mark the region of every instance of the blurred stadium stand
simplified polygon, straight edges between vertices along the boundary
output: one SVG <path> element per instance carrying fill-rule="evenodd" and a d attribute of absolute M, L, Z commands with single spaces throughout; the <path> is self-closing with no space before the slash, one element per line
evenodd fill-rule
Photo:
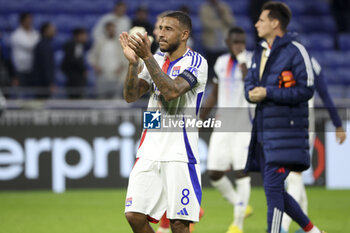
<path fill-rule="evenodd" d="M 299 33 L 301 42 L 306 46 L 311 53 L 321 64 L 326 74 L 327 81 L 330 86 L 332 96 L 336 98 L 336 102 L 347 103 L 343 100 L 349 98 L 350 82 L 349 74 L 350 68 L 350 34 L 337 34 L 337 26 L 331 11 L 331 7 L 327 1 L 323 0 L 282 0 L 290 6 L 293 14 L 292 20 L 289 26 L 290 31 L 294 31 Z M 58 0 L 41 0 L 37 1 L 27 0 L 18 0 L 14 1 L 0 0 L 0 31 L 3 36 L 5 42 L 8 45 L 9 34 L 15 29 L 18 23 L 18 13 L 28 11 L 33 13 L 35 27 L 38 28 L 44 21 L 51 21 L 57 26 L 58 32 L 54 41 L 55 55 L 57 66 L 62 56 L 62 45 L 70 36 L 72 29 L 78 26 L 82 26 L 86 28 L 90 31 L 101 15 L 113 9 L 114 1 L 110 0 L 96 0 L 92 1 L 78 0 L 65 1 L 64 3 Z M 128 6 L 128 15 L 133 17 L 136 8 L 142 4 L 149 7 L 150 18 L 154 23 L 157 15 L 162 11 L 178 9 L 182 5 L 187 5 L 191 11 L 191 15 L 193 22 L 193 27 L 194 49 L 200 52 L 202 51 L 201 40 L 201 24 L 198 14 L 199 9 L 203 1 L 199 0 L 167 0 L 165 5 L 163 0 L 130 0 L 125 1 Z M 232 9 L 236 19 L 236 23 L 247 31 L 247 48 L 252 50 L 256 44 L 254 22 L 251 21 L 250 14 L 250 1 L 236 0 L 224 0 Z M 63 86 L 65 78 L 57 68 L 56 82 L 58 86 Z M 95 80 L 92 73 L 89 77 L 89 85 L 92 86 Z"/>

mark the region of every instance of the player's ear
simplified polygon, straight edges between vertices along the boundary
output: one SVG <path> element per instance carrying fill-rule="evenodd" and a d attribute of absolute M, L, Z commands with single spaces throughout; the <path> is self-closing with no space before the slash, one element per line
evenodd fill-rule
<path fill-rule="evenodd" d="M 188 39 L 190 35 L 190 31 L 188 30 L 183 30 L 182 35 L 182 40 L 184 40 L 184 41 Z"/>
<path fill-rule="evenodd" d="M 273 19 L 271 23 L 272 23 L 272 27 L 275 29 L 280 26 L 280 22 L 276 19 Z"/>

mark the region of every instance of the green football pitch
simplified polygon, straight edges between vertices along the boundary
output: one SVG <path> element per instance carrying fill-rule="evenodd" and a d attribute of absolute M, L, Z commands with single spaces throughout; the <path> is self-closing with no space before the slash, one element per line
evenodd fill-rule
<path fill-rule="evenodd" d="M 119 189 L 103 189 L 101 190 L 70 190 L 62 194 L 55 194 L 49 191 L 19 192 L 0 192 L 0 233 L 127 233 L 131 232 L 130 228 L 124 217 L 123 210 L 124 210 L 125 190 Z M 313 187 L 307 189 L 309 200 L 309 214 L 313 222 L 329 233 L 345 233 L 350 232 L 350 190 L 340 190 L 332 191 Z M 196 225 L 195 232 L 202 233 L 225 233 L 232 220 L 232 208 L 220 195 L 216 190 L 207 188 L 203 190 L 203 206 L 205 213 L 201 221 Z M 251 201 L 255 213 L 245 221 L 244 233 L 264 233 L 266 228 L 266 203 L 262 188 L 252 188 Z M 298 227 L 293 222 L 290 232 L 294 232 Z M 157 225 L 151 224 L 156 229 Z"/>

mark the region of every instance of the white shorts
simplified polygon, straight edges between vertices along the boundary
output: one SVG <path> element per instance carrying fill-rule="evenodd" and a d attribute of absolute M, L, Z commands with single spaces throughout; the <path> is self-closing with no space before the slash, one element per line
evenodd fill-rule
<path fill-rule="evenodd" d="M 168 219 L 180 219 L 195 222 L 199 222 L 199 213 L 202 194 L 201 187 L 201 183 L 200 168 L 198 164 L 190 164 L 183 162 L 163 162 L 150 160 L 140 157 L 136 163 L 130 175 L 125 206 L 125 212 L 134 212 L 146 214 L 151 222 L 158 222 L 166 210 Z"/>
<path fill-rule="evenodd" d="M 236 133 L 228 132 L 213 132 L 210 139 L 207 166 L 207 170 L 222 171 L 226 171 L 232 168 L 235 170 L 240 170 L 244 169 L 246 164 L 248 153 L 248 149 L 250 141 L 251 136 L 251 132 L 234 132 Z"/>

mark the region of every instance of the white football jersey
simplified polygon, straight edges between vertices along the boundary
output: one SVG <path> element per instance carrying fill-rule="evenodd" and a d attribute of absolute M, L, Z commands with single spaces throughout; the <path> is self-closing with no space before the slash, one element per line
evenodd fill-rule
<path fill-rule="evenodd" d="M 217 105 L 218 109 L 216 114 L 216 118 L 222 120 L 231 122 L 232 130 L 230 127 L 230 131 L 237 132 L 243 132 L 251 130 L 251 122 L 253 118 L 254 111 L 253 107 L 256 105 L 249 104 L 245 98 L 244 81 L 242 75 L 242 71 L 239 64 L 236 60 L 232 58 L 231 54 L 227 53 L 218 57 L 214 66 L 214 70 L 216 74 L 216 81 L 218 85 L 218 98 Z M 252 53 L 247 51 L 246 63 L 248 69 L 251 63 Z"/>
<path fill-rule="evenodd" d="M 174 100 L 169 101 L 165 101 L 157 87 L 153 81 L 145 65 L 138 78 L 143 79 L 149 83 L 151 93 L 148 105 L 148 110 L 153 111 L 159 110 L 162 113 L 161 120 L 173 115 L 175 120 L 187 119 L 186 113 L 190 112 L 191 116 L 197 117 L 200 107 L 207 80 L 207 71 L 208 67 L 206 59 L 196 52 L 188 49 L 184 55 L 176 60 L 169 63 L 168 54 L 159 52 L 153 55 L 160 67 L 164 70 L 163 66 L 167 61 L 168 65 L 166 72 L 170 78 L 175 79 L 178 75 L 186 74 L 194 86 L 188 91 Z M 161 130 L 153 129 L 144 129 L 141 139 L 140 145 L 137 153 L 137 157 L 141 156 L 153 161 L 179 161 L 191 163 L 199 163 L 198 148 L 198 130 L 190 129 L 185 127 L 175 130 L 166 130 L 164 123 Z"/>
<path fill-rule="evenodd" d="M 232 58 L 230 53 L 219 56 L 214 66 L 214 70 L 216 74 L 218 85 L 218 107 L 247 107 L 249 103 L 245 100 L 244 91 L 244 82 L 242 79 L 242 72 L 240 66 L 237 61 Z M 247 66 L 249 69 L 251 58 L 251 53 L 247 53 L 248 57 L 247 58 Z"/>

